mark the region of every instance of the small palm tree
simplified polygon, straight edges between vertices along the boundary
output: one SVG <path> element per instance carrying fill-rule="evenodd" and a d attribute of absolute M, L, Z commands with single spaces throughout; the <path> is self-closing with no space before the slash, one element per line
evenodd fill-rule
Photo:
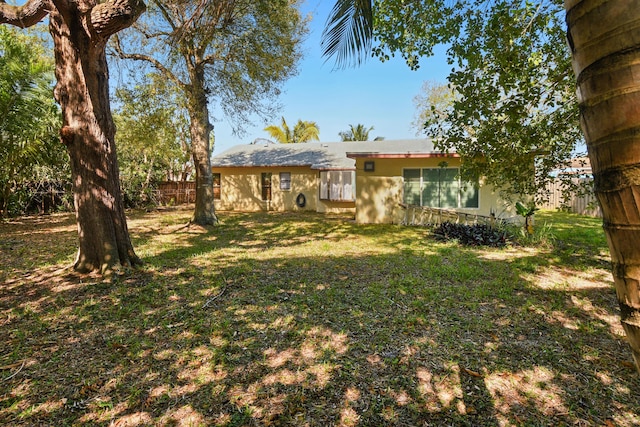
<path fill-rule="evenodd" d="M 61 125 L 59 110 L 51 95 L 52 82 L 54 81 L 53 64 L 47 59 L 44 47 L 35 36 L 23 36 L 16 30 L 0 26 L 0 217 L 8 215 L 9 202 L 17 183 L 33 180 L 36 166 L 40 166 L 52 172 L 56 170 L 62 171 L 66 150 L 60 143 L 58 131 Z"/>
<path fill-rule="evenodd" d="M 272 138 L 281 143 L 301 143 L 314 140 L 319 142 L 319 127 L 315 122 L 309 121 L 303 121 L 299 119 L 292 129 L 291 129 L 283 116 L 281 126 L 273 125 L 268 126 L 263 130 L 267 131 Z"/>
<path fill-rule="evenodd" d="M 342 132 L 339 132 L 339 137 L 340 135 L 342 141 L 365 141 L 369 140 L 369 134 L 374 128 L 373 126 L 367 129 L 364 125 L 358 124 L 355 126 L 350 124 L 350 130 Z"/>

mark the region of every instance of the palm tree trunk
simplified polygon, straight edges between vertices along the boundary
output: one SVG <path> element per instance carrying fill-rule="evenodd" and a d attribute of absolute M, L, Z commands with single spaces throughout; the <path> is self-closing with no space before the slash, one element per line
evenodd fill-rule
<path fill-rule="evenodd" d="M 573 66 L 577 79 L 582 123 L 595 180 L 595 191 L 602 208 L 604 229 L 610 249 L 614 281 L 621 312 L 621 321 L 631 347 L 637 368 L 640 373 L 640 0 L 613 1 L 591 0 L 565 0 L 567 15 L 568 37 L 573 56 Z"/>

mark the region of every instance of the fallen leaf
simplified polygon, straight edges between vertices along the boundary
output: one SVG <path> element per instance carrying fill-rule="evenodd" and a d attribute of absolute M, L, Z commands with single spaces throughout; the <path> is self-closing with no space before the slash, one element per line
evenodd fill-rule
<path fill-rule="evenodd" d="M 473 371 L 463 367 L 461 367 L 461 370 L 465 373 L 471 376 L 478 377 L 483 377 L 483 375 L 475 371 Z"/>
<path fill-rule="evenodd" d="M 15 363 L 3 366 L 0 367 L 0 370 L 8 370 L 13 369 L 17 367 L 20 367 L 23 362 L 17 362 Z"/>

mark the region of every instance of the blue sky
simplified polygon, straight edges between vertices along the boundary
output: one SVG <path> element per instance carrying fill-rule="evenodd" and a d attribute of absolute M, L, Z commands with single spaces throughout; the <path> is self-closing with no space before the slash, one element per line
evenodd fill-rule
<path fill-rule="evenodd" d="M 320 39 L 325 22 L 333 5 L 334 0 L 307 0 L 303 6 L 303 12 L 312 14 L 310 33 L 304 44 L 304 57 L 299 67 L 299 74 L 285 83 L 280 100 L 283 107 L 279 115 L 267 124 L 280 124 L 282 115 L 291 126 L 300 119 L 317 122 L 320 130 L 320 141 L 325 142 L 340 141 L 338 133 L 349 129 L 349 125 L 362 124 L 374 128 L 369 137 L 381 136 L 388 140 L 392 139 L 415 138 L 415 130 L 411 126 L 416 112 L 413 99 L 419 92 L 424 81 L 445 82 L 451 66 L 446 63 L 443 50 L 437 51 L 435 56 L 423 59 L 418 71 L 411 71 L 400 57 L 382 64 L 377 58 L 370 58 L 358 68 L 334 71 L 332 60 L 326 62 L 321 56 Z M 265 124 L 260 121 L 245 129 L 246 135 L 240 138 L 231 134 L 231 126 L 224 119 L 215 122 L 215 138 L 214 155 L 238 144 L 246 144 L 258 138 L 269 138 L 264 130 Z"/>

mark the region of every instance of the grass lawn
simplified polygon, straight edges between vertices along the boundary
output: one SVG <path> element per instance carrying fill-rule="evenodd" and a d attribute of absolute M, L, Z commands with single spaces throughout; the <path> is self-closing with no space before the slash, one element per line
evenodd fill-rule
<path fill-rule="evenodd" d="M 618 309 L 609 268 L 607 249 L 599 219 L 545 212 L 536 214 L 537 224 L 550 224 L 556 237 L 553 247 L 490 249 L 470 248 L 434 241 L 426 228 L 391 226 L 360 226 L 345 218 L 306 214 L 259 214 L 221 213 L 222 225 L 209 228 L 185 227 L 191 211 L 178 209 L 152 213 L 132 212 L 129 223 L 134 245 L 146 265 L 109 283 L 68 271 L 75 254 L 76 227 L 72 215 L 23 218 L 0 223 L 0 425 L 203 426 L 640 426 L 640 382 L 618 319 Z"/>

